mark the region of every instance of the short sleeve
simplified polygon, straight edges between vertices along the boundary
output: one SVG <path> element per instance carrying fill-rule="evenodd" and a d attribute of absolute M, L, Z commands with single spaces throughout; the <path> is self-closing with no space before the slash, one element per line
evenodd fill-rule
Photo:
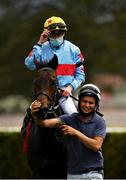
<path fill-rule="evenodd" d="M 96 124 L 95 130 L 96 128 L 94 135 L 95 136 L 100 136 L 104 138 L 105 138 L 106 134 L 106 124 L 104 119 L 103 118 L 99 118 Z"/>

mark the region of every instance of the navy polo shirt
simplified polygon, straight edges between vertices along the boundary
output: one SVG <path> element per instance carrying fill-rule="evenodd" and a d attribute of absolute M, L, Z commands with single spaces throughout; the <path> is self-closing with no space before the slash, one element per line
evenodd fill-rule
<path fill-rule="evenodd" d="M 68 173 L 71 174 L 80 174 L 97 169 L 103 169 L 103 162 L 102 149 L 96 152 L 95 152 L 84 145 L 77 137 L 73 136 L 68 136 L 66 142 L 68 154 Z M 106 132 L 106 124 L 104 119 L 96 113 L 95 112 L 93 116 L 88 122 L 84 122 L 79 119 L 78 113 L 74 113 L 71 115 L 64 115 L 60 116 L 61 121 L 66 123 L 68 125 L 78 130 L 88 137 L 92 138 L 96 136 L 100 136 L 104 138 L 105 138 Z"/>

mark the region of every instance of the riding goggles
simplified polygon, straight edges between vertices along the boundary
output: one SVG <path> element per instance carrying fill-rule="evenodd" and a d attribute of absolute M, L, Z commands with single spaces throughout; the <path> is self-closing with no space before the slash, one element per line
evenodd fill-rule
<path fill-rule="evenodd" d="M 57 30 L 62 30 L 66 31 L 67 29 L 66 25 L 65 25 L 62 23 L 56 23 L 52 24 L 48 26 L 48 30 L 52 31 Z"/>
<path fill-rule="evenodd" d="M 59 30 L 61 31 L 57 30 L 53 30 L 55 31 L 51 31 L 50 37 L 51 35 L 52 37 L 58 35 L 56 36 L 60 36 L 64 34 L 64 31 Z"/>

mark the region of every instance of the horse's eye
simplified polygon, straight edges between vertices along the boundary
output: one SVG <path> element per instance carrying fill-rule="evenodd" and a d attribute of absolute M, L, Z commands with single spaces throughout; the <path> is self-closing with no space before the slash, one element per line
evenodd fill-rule
<path fill-rule="evenodd" d="M 51 79 L 53 81 L 55 81 L 56 77 L 57 76 L 52 76 Z"/>

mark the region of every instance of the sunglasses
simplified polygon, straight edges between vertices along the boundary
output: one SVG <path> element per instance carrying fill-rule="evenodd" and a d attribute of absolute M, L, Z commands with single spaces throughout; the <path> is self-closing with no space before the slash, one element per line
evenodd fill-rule
<path fill-rule="evenodd" d="M 66 26 L 62 23 L 56 23 L 49 25 L 48 30 L 52 31 L 50 30 L 57 30 L 55 29 L 60 30 L 58 29 L 62 30 L 60 29 L 65 30 L 66 30 Z"/>

